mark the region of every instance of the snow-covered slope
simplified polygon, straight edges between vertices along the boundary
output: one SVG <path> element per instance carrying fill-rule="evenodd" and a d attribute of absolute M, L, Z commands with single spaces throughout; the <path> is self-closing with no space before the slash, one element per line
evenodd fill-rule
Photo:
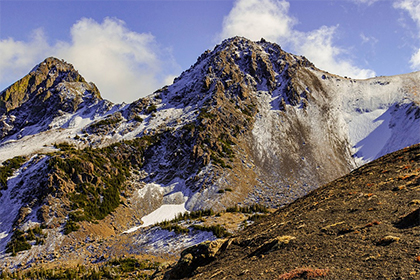
<path fill-rule="evenodd" d="M 420 72 L 388 77 L 379 77 L 366 80 L 355 80 L 325 75 L 325 83 L 327 91 L 331 92 L 340 118 L 344 121 L 343 131 L 348 137 L 359 165 L 367 162 L 389 153 L 410 145 L 420 142 L 420 120 L 418 86 L 420 78 Z"/>

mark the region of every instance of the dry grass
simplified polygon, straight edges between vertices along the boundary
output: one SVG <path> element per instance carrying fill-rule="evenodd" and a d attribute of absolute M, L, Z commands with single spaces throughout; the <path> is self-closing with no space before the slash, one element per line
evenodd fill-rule
<path fill-rule="evenodd" d="M 298 268 L 283 274 L 279 276 L 280 277 L 276 280 L 290 280 L 300 278 L 308 279 L 312 279 L 318 277 L 324 277 L 328 275 L 329 271 L 329 269 L 323 269 L 303 268 Z"/>

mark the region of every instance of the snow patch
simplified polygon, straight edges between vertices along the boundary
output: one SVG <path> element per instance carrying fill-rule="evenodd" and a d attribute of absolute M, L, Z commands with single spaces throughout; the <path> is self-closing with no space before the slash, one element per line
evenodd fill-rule
<path fill-rule="evenodd" d="M 3 207 L 0 207 L 0 252 L 2 252 L 5 248 L 10 239 L 10 233 L 12 232 L 13 224 L 22 206 L 24 206 L 24 196 L 28 194 L 29 190 L 34 186 L 27 181 L 31 181 L 31 176 L 43 168 L 48 157 L 45 156 L 39 160 L 37 156 L 34 156 L 18 170 L 14 174 L 13 176 L 9 178 L 7 183 L 8 187 L 7 190 L 1 190 L 0 205 Z M 24 184 L 19 184 L 20 180 L 24 180 Z M 38 222 L 37 220 L 32 222 Z"/>
<path fill-rule="evenodd" d="M 212 241 L 216 239 L 212 232 L 202 231 L 192 231 L 188 234 L 177 234 L 173 231 L 163 230 L 159 228 L 153 228 L 151 229 L 140 233 L 134 238 L 136 239 L 135 244 L 137 246 L 147 253 L 158 254 L 177 254 L 184 249 L 206 241 Z"/>
<path fill-rule="evenodd" d="M 143 217 L 142 220 L 145 223 L 140 226 L 141 227 L 146 227 L 163 221 L 168 220 L 168 221 L 174 219 L 179 214 L 184 213 L 189 211 L 185 208 L 185 202 L 181 204 L 175 204 L 171 205 L 167 204 L 163 205 L 151 213 Z"/>
<path fill-rule="evenodd" d="M 147 227 L 160 222 L 167 221 L 174 219 L 179 214 L 186 213 L 184 212 L 189 212 L 185 207 L 185 203 L 181 204 L 175 204 L 171 205 L 169 204 L 165 204 L 160 207 L 151 213 L 145 216 L 140 220 L 144 221 L 142 225 L 133 227 L 123 232 L 124 233 L 126 234 L 134 232 L 141 228 Z"/>
<path fill-rule="evenodd" d="M 371 161 L 378 157 L 378 155 L 391 136 L 392 132 L 389 126 L 391 119 L 391 115 L 389 110 L 381 109 L 377 109 L 377 110 L 370 112 L 360 114 L 352 118 L 349 123 L 349 137 L 351 143 L 357 143 L 354 147 L 357 151 L 355 156 L 365 162 Z"/>

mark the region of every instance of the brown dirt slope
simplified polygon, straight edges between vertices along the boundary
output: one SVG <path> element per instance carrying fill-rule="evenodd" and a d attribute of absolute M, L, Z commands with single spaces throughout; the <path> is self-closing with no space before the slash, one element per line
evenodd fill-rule
<path fill-rule="evenodd" d="M 190 278 L 195 279 L 420 279 L 420 145 L 416 145 L 385 156 L 355 170 L 349 174 L 312 192 L 308 195 L 279 210 L 265 219 L 252 225 L 237 235 L 224 240 L 215 241 L 195 246 L 184 251 L 178 264 L 165 273 L 161 273 L 157 278 L 166 279 Z"/>

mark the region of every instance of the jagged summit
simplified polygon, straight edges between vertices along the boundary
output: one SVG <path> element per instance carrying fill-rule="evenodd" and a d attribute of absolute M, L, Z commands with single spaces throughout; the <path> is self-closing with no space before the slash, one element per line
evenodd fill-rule
<path fill-rule="evenodd" d="M 68 77 L 62 78 L 65 80 L 70 82 L 74 81 L 78 81 L 85 82 L 84 78 L 80 76 L 77 70 L 75 69 L 73 65 L 61 59 L 59 59 L 55 57 L 48 57 L 43 61 L 33 68 L 30 73 L 35 72 L 39 75 L 46 74 L 55 74 L 55 72 L 64 73 Z"/>
<path fill-rule="evenodd" d="M 297 64 L 309 67 L 315 67 L 312 63 L 303 56 L 297 56 L 283 51 L 278 44 L 269 42 L 264 39 L 257 41 L 252 41 L 246 38 L 237 36 L 225 40 L 220 44 L 215 46 L 214 51 L 207 50 L 198 58 L 196 63 L 191 67 L 192 68 L 184 72 L 189 72 L 191 69 L 196 67 L 207 59 L 218 61 L 228 58 L 226 61 L 244 66 L 245 72 L 252 75 L 255 74 L 257 66 L 251 59 L 261 60 L 261 56 L 270 57 L 271 62 L 278 64 Z M 247 62 L 251 62 L 249 66 Z"/>
<path fill-rule="evenodd" d="M 82 106 L 90 104 L 97 103 L 102 100 L 99 91 L 95 85 L 86 81 L 71 64 L 53 57 L 49 57 L 39 64 L 27 75 L 0 93 L 0 136 L 3 138 L 9 135 L 17 132 L 32 125 L 37 125 L 41 131 L 50 124 L 52 119 L 64 113 L 74 113 Z"/>
<path fill-rule="evenodd" d="M 188 94 L 192 92 L 200 99 L 204 99 L 209 92 L 213 93 L 222 92 L 231 99 L 238 97 L 243 100 L 249 96 L 251 91 L 266 90 L 270 93 L 274 92 L 276 89 L 280 91 L 284 88 L 291 89 L 295 74 L 299 68 L 314 68 L 314 65 L 304 57 L 300 56 L 296 56 L 283 51 L 279 45 L 262 40 L 257 42 L 252 41 L 242 37 L 234 37 L 225 40 L 212 51 L 208 50 L 201 55 L 193 66 L 181 74 L 168 89 L 168 92 L 174 92 L 177 94 L 172 97 L 176 100 L 181 100 L 185 104 L 185 99 L 189 99 Z M 283 100 L 286 104 L 293 103 L 299 103 L 300 98 L 296 96 L 296 92 L 286 90 Z M 197 98 L 193 98 L 193 102 L 197 103 Z"/>
<path fill-rule="evenodd" d="M 85 80 L 71 64 L 53 57 L 49 57 L 35 67 L 33 69 L 30 73 L 0 93 L 0 113 L 8 112 L 20 106 L 29 100 L 34 96 L 42 96 L 42 99 L 46 100 L 54 93 L 58 92 L 57 86 L 62 83 L 81 83 L 85 85 L 87 91 L 88 91 L 98 98 L 100 98 L 99 91 L 93 83 L 88 84 Z"/>

